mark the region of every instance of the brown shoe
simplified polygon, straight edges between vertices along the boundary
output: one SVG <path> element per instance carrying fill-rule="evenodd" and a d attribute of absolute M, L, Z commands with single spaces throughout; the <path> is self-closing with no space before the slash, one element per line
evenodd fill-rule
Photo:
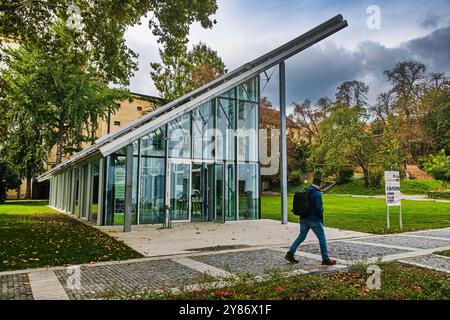
<path fill-rule="evenodd" d="M 327 260 L 323 260 L 322 263 L 322 265 L 335 265 L 337 263 L 335 259 L 328 258 Z"/>

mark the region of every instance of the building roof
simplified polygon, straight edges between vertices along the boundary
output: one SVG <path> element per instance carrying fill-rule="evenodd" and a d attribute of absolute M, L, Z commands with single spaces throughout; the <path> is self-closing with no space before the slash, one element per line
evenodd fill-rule
<path fill-rule="evenodd" d="M 236 86 L 241 84 L 304 50 L 348 26 L 347 21 L 339 14 L 287 43 L 236 69 L 173 101 L 149 113 L 126 126 L 122 127 L 115 131 L 96 140 L 93 145 L 79 152 L 42 175 L 38 177 L 38 181 L 42 181 L 47 179 L 57 172 L 62 171 L 69 166 L 73 165 L 90 157 L 100 154 L 104 156 L 111 154 L 138 139 L 144 136 L 154 129 L 171 121 L 179 116 L 216 97 Z"/>
<path fill-rule="evenodd" d="M 276 127 L 280 127 L 280 111 L 277 110 L 272 108 L 266 107 L 260 107 L 260 120 L 262 124 L 267 125 L 272 125 Z M 292 120 L 291 118 L 287 117 L 286 118 L 286 123 L 287 127 L 294 128 L 299 128 L 299 125 Z"/>

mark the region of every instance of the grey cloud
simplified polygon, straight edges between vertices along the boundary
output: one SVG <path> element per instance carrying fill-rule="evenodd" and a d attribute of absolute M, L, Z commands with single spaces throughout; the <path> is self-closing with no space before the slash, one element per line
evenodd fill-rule
<path fill-rule="evenodd" d="M 333 97 L 338 84 L 344 81 L 356 79 L 364 81 L 370 86 L 369 97 L 369 103 L 374 103 L 377 95 L 381 90 L 385 90 L 390 86 L 383 75 L 383 71 L 392 68 L 396 62 L 410 59 L 414 59 L 423 63 L 427 66 L 428 72 L 437 71 L 450 74 L 450 26 L 436 30 L 428 35 L 405 42 L 398 47 L 390 48 L 375 42 L 369 41 L 363 42 L 353 51 L 331 44 L 313 47 L 286 62 L 287 102 L 301 101 L 307 97 L 314 101 L 323 96 Z M 265 94 L 277 105 L 278 97 L 278 87 L 271 85 Z M 273 81 L 278 81 L 274 77 Z"/>
<path fill-rule="evenodd" d="M 426 18 L 422 21 L 420 23 L 421 26 L 425 28 L 435 28 L 437 27 L 441 17 L 439 15 L 433 14 L 428 14 Z"/>

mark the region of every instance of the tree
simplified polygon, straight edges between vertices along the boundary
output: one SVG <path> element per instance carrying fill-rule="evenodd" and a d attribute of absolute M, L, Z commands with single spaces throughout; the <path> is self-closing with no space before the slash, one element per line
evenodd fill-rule
<path fill-rule="evenodd" d="M 384 73 L 393 86 L 392 91 L 396 96 L 394 104 L 394 108 L 399 115 L 406 120 L 405 143 L 409 153 L 412 159 L 416 159 L 419 153 L 419 149 L 422 143 L 423 133 L 420 124 L 417 120 L 420 110 L 420 103 L 419 105 L 423 87 L 421 83 L 424 79 L 426 69 L 425 65 L 419 62 L 410 60 L 410 61 L 397 62 L 393 69 L 384 71 Z"/>
<path fill-rule="evenodd" d="M 312 142 L 311 141 L 319 138 L 319 126 L 320 122 L 324 120 L 329 114 L 332 105 L 331 100 L 327 97 L 320 97 L 314 107 L 309 99 L 306 99 L 300 104 L 293 102 L 294 109 L 291 117 L 304 131 L 308 133 L 308 141 Z"/>
<path fill-rule="evenodd" d="M 336 98 L 336 102 L 341 105 L 348 107 L 357 106 L 362 109 L 367 105 L 367 96 L 369 88 L 364 82 L 355 80 L 350 81 L 346 81 L 340 84 L 337 88 Z"/>
<path fill-rule="evenodd" d="M 421 102 L 424 116 L 421 119 L 421 125 L 432 141 L 432 151 L 434 152 L 443 149 L 450 154 L 450 81 L 443 74 L 431 74 Z"/>
<path fill-rule="evenodd" d="M 79 34 L 75 31 L 69 30 L 63 21 L 59 20 L 52 26 L 53 33 L 49 39 L 45 36 L 37 37 L 31 41 L 25 38 L 21 42 L 20 48 L 16 50 L 9 49 L 5 50 L 8 56 L 7 68 L 2 71 L 2 75 L 7 87 L 6 99 L 14 113 L 8 134 L 8 140 L 12 145 L 16 141 L 14 153 L 18 155 L 17 161 L 21 163 L 24 158 L 29 158 L 30 162 L 25 165 L 36 174 L 40 167 L 39 163 L 42 159 L 40 148 L 44 149 L 47 154 L 55 144 L 57 148 L 56 162 L 60 163 L 64 155 L 79 150 L 81 143 L 89 140 L 88 129 L 92 127 L 91 119 L 105 118 L 108 112 L 116 109 L 116 101 L 128 97 L 128 92 L 120 89 L 110 89 L 103 81 L 97 69 L 92 63 L 92 52 L 79 41 Z M 24 140 L 24 136 L 35 148 L 28 148 Z M 33 151 L 38 154 L 32 156 Z"/>
<path fill-rule="evenodd" d="M 443 187 L 445 191 L 448 182 L 450 182 L 450 155 L 448 156 L 446 155 L 445 150 L 441 150 L 437 155 L 430 154 L 429 156 L 422 158 L 422 166 L 425 170 L 428 173 L 436 179 L 442 181 Z"/>
<path fill-rule="evenodd" d="M 171 101 L 209 82 L 226 73 L 225 65 L 217 53 L 217 52 L 211 49 L 205 44 L 201 43 L 194 45 L 193 49 L 185 53 L 181 53 L 177 56 L 170 52 L 169 55 L 166 51 L 160 50 L 161 59 L 163 63 L 151 63 L 152 70 L 151 75 L 155 85 L 162 97 L 167 101 Z"/>
<path fill-rule="evenodd" d="M 387 119 L 393 112 L 393 102 L 394 98 L 393 93 L 392 91 L 386 91 L 388 92 L 383 92 L 378 95 L 376 104 L 370 107 L 369 110 L 372 113 L 380 120 L 385 124 L 383 125 L 387 125 Z"/>
<path fill-rule="evenodd" d="M 5 199 L 7 189 L 14 189 L 19 187 L 21 183 L 20 177 L 18 175 L 12 164 L 4 159 L 0 158 L 0 203 L 3 203 Z"/>
<path fill-rule="evenodd" d="M 126 84 L 138 65 L 132 60 L 138 57 L 136 53 L 126 46 L 124 35 L 128 27 L 140 23 L 140 18 L 150 13 L 152 17 L 149 22 L 149 27 L 167 52 L 184 52 L 191 23 L 198 22 L 205 28 L 211 28 L 215 22 L 208 17 L 217 11 L 216 0 L 173 0 L 169 1 L 159 0 L 112 0 L 108 1 L 96 0 L 89 1 L 79 0 L 50 0 L 46 1 L 30 0 L 18 0 L 8 4 L 0 4 L 0 36 L 22 39 L 26 38 L 30 40 L 43 38 L 50 39 L 52 33 L 51 26 L 55 16 L 61 17 L 65 20 L 73 18 L 70 6 L 75 3 L 78 7 L 83 26 L 80 40 L 92 47 L 92 58 L 98 65 L 104 80 Z"/>
<path fill-rule="evenodd" d="M 320 123 L 319 128 L 320 139 L 313 145 L 312 158 L 314 164 L 323 166 L 323 170 L 325 174 L 335 174 L 344 167 L 350 165 L 357 165 L 363 170 L 365 187 L 369 187 L 369 164 L 374 161 L 377 151 L 375 141 L 370 131 L 366 130 L 366 125 L 361 119 L 361 109 L 357 106 L 351 108 L 336 103 L 331 110 L 329 116 Z"/>

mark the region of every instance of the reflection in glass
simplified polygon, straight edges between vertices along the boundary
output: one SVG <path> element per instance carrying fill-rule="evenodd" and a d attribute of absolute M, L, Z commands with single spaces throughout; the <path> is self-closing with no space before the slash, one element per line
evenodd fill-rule
<path fill-rule="evenodd" d="M 214 105 L 211 101 L 204 104 L 195 109 L 192 114 L 192 122 L 193 120 L 192 128 L 193 158 L 198 159 L 214 159 Z"/>
<path fill-rule="evenodd" d="M 224 165 L 222 164 L 215 164 L 215 178 L 214 176 L 215 184 L 214 183 L 215 191 L 215 215 L 214 219 L 218 221 L 223 222 L 224 220 L 224 209 L 225 205 L 224 198 L 224 177 L 223 173 Z"/>
<path fill-rule="evenodd" d="M 169 157 L 174 157 L 191 158 L 191 118 L 190 113 L 188 113 L 168 123 L 168 141 Z"/>
<path fill-rule="evenodd" d="M 258 148 L 257 144 L 258 140 L 258 116 L 257 114 L 258 104 L 240 101 L 238 111 L 238 129 L 239 129 L 237 134 L 238 138 L 238 161 L 258 161 Z"/>
<path fill-rule="evenodd" d="M 239 220 L 254 219 L 258 219 L 258 203 L 259 199 L 258 180 L 258 165 L 251 163 L 238 163 L 239 179 Z"/>
<path fill-rule="evenodd" d="M 236 105 L 235 100 L 225 99 L 218 99 L 217 102 L 216 113 L 217 111 L 217 135 L 216 139 L 217 141 L 216 148 L 217 160 L 234 160 L 235 156 L 235 142 L 234 135 L 236 110 Z"/>
<path fill-rule="evenodd" d="M 259 77 L 255 77 L 251 79 L 240 85 L 239 85 L 238 89 L 239 95 L 239 100 L 251 101 L 255 102 L 259 102 Z"/>
<path fill-rule="evenodd" d="M 235 188 L 235 168 L 234 164 L 226 164 L 225 183 L 225 220 L 236 220 L 236 209 L 235 200 L 236 195 Z"/>
<path fill-rule="evenodd" d="M 165 137 L 163 132 L 164 128 L 158 128 L 146 136 L 142 138 L 140 143 L 141 147 L 141 154 L 144 156 L 165 156 Z"/>
<path fill-rule="evenodd" d="M 172 163 L 170 167 L 171 167 L 170 178 L 170 201 L 171 215 L 173 220 L 189 220 L 189 198 L 190 164 L 180 163 Z"/>
<path fill-rule="evenodd" d="M 139 222 L 140 224 L 155 223 L 163 223 L 164 205 L 164 194 L 165 172 L 165 158 L 158 158 L 144 157 L 141 158 L 141 183 L 140 206 L 140 215 Z"/>
<path fill-rule="evenodd" d="M 91 180 L 92 178 L 91 185 L 92 185 L 91 196 L 92 202 L 90 219 L 93 223 L 97 221 L 98 214 L 99 182 L 99 174 L 100 160 L 96 160 L 92 162 L 92 173 Z"/>

